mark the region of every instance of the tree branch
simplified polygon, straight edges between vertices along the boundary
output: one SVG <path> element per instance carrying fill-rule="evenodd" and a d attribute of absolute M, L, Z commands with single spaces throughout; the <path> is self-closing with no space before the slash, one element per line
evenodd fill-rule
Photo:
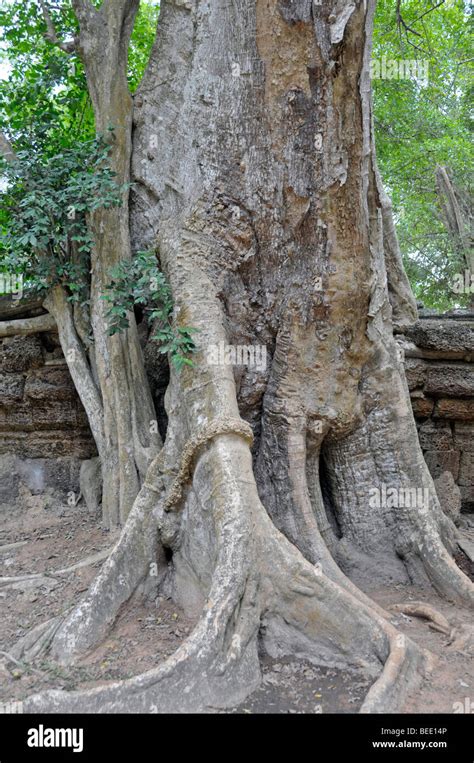
<path fill-rule="evenodd" d="M 45 314 L 37 317 L 0 322 L 0 338 L 9 337 L 17 335 L 25 336 L 41 332 L 56 330 L 57 326 L 56 321 L 53 316 L 49 314 Z"/>
<path fill-rule="evenodd" d="M 139 3 L 140 5 L 140 0 L 104 0 L 101 7 L 106 15 L 111 11 L 118 17 L 125 17 L 129 13 L 134 10 L 138 9 Z"/>
<path fill-rule="evenodd" d="M 442 1 L 438 3 L 434 6 L 430 8 L 420 15 L 413 23 L 415 23 L 423 18 L 427 15 L 441 6 L 445 3 L 445 0 L 440 0 Z"/>
<path fill-rule="evenodd" d="M 95 22 L 99 17 L 99 10 L 88 0 L 72 0 L 72 7 L 81 27 L 81 31 L 86 28 L 90 28 L 91 24 Z"/>
<path fill-rule="evenodd" d="M 3 132 L 0 132 L 0 154 L 9 164 L 15 161 L 17 157 L 10 143 L 6 137 Z"/>
<path fill-rule="evenodd" d="M 73 53 L 76 48 L 76 44 L 75 40 L 63 42 L 59 39 L 50 13 L 47 5 L 44 0 L 39 0 L 39 2 L 43 15 L 46 24 L 47 30 L 44 36 L 49 41 L 65 52 L 69 54 Z"/>
<path fill-rule="evenodd" d="M 140 5 L 140 0 L 103 0 L 100 10 L 108 20 L 113 19 L 117 22 L 117 29 L 120 30 L 120 42 L 125 45 L 128 51 L 128 46 L 133 29 L 135 18 Z"/>

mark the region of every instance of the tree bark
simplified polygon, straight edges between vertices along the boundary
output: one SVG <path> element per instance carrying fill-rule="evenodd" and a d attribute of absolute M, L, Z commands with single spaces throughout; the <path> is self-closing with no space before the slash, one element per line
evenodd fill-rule
<path fill-rule="evenodd" d="M 215 0 L 205 5 L 186 0 L 164 4 L 150 64 L 135 100 L 133 158 L 134 193 L 131 222 L 134 245 L 141 248 L 158 244 L 161 262 L 173 290 L 176 325 L 197 328 L 195 363 L 178 374 L 173 367 L 165 401 L 169 422 L 163 449 L 153 462 L 116 548 L 81 605 L 63 621 L 48 625 L 53 656 L 68 663 L 98 645 L 130 594 L 149 577 L 149 566 L 166 546 L 172 552 L 172 568 L 158 577 L 198 625 L 172 658 L 142 676 L 104 688 L 75 693 L 48 692 L 26 702 L 25 711 L 186 711 L 232 706 L 259 683 L 258 644 L 273 656 L 294 655 L 326 665 L 364 669 L 375 681 L 363 705 L 363 712 L 394 711 L 429 664 L 429 657 L 390 624 L 385 613 L 362 592 L 374 578 L 434 585 L 441 594 L 472 604 L 473 587 L 448 554 L 456 529 L 443 515 L 421 453 L 393 328 L 411 320 L 417 311 L 401 263 L 389 207 L 377 176 L 372 128 L 369 69 L 374 1 L 314 4 L 306 0 L 246 0 L 237 4 Z M 209 349 L 224 345 L 265 346 L 269 360 L 264 368 L 209 363 Z M 370 490 L 383 487 L 427 489 L 430 500 L 418 508 L 371 508 Z"/>
<path fill-rule="evenodd" d="M 131 258 L 127 190 L 123 195 L 123 205 L 118 208 L 97 210 L 91 217 L 90 225 L 94 243 L 91 262 L 90 309 L 93 344 L 82 351 L 88 350 L 90 368 L 82 380 L 75 367 L 70 363 L 69 367 L 88 415 L 101 460 L 103 483 L 102 508 L 103 524 L 109 528 L 123 525 L 136 498 L 150 462 L 161 446 L 153 403 L 147 381 L 134 315 L 129 315 L 130 328 L 120 335 L 109 336 L 107 332 L 106 306 L 104 299 L 111 269 L 121 261 Z M 75 45 L 83 61 L 94 112 L 97 133 L 111 141 L 110 164 L 119 185 L 127 185 L 130 177 L 132 102 L 127 80 L 128 47 L 139 0 L 105 0 L 98 9 L 87 0 L 74 0 L 73 5 L 79 22 L 80 32 Z M 76 364 L 81 352 L 79 346 L 69 342 L 82 334 L 75 313 L 71 325 L 71 313 L 64 298 L 60 310 L 56 299 L 55 312 L 66 360 L 72 355 Z M 94 385 L 90 369 L 96 377 L 100 395 L 100 421 L 98 403 L 88 394 L 83 394 L 84 386 Z"/>

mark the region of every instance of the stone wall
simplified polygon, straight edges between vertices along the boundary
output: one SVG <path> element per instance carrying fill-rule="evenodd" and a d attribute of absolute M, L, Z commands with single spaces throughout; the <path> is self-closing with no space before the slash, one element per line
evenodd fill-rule
<path fill-rule="evenodd" d="M 455 318 L 433 317 L 422 318 L 399 339 L 405 354 L 405 369 L 421 444 L 428 467 L 437 484 L 442 475 L 449 471 L 459 488 L 463 510 L 474 511 L 474 316 L 462 314 Z"/>
<path fill-rule="evenodd" d="M 64 500 L 71 491 L 78 493 L 80 461 L 95 456 L 96 452 L 85 412 L 75 390 L 55 332 L 43 332 L 32 336 L 13 336 L 0 339 L 0 504 L 10 504 L 16 501 L 23 487 L 35 494 L 51 491 L 58 493 Z M 13 317 L 29 317 L 29 313 Z"/>

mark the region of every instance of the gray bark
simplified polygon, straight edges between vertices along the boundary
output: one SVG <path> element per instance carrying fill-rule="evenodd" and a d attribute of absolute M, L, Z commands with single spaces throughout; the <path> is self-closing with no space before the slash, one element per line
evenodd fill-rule
<path fill-rule="evenodd" d="M 148 69 L 135 100 L 132 174 L 135 182 L 131 221 L 134 245 L 141 248 L 158 244 L 161 262 L 173 290 L 176 325 L 197 327 L 194 367 L 172 372 L 165 400 L 169 422 L 164 448 L 152 463 L 117 546 L 81 605 L 46 632 L 54 656 L 65 663 L 78 658 L 101 641 L 124 602 L 148 578 L 147 569 L 164 545 L 173 552 L 173 564 L 165 585 L 188 614 L 199 617 L 196 627 L 172 658 L 141 677 L 88 692 L 43 694 L 26 702 L 26 710 L 183 711 L 235 704 L 259 683 L 258 638 L 271 655 L 296 654 L 323 664 L 349 668 L 362 665 L 375 682 L 363 705 L 364 712 L 395 710 L 429 663 L 429 657 L 407 638 L 403 640 L 381 611 L 348 576 L 365 586 L 376 570 L 389 569 L 392 581 L 432 583 L 442 594 L 473 604 L 473 586 L 448 555 L 455 527 L 443 516 L 419 447 L 402 366 L 393 335 L 393 322 L 404 324 L 417 312 L 401 265 L 388 205 L 377 178 L 372 129 L 369 72 L 373 2 L 313 4 L 307 0 L 273 3 L 251 0 L 234 4 L 214 0 L 208 3 L 166 2 Z M 430 502 L 418 510 L 369 510 L 369 489 L 383 485 L 428 488 Z M 270 359 L 265 369 L 209 364 L 208 349 L 220 344 L 265 346 Z"/>

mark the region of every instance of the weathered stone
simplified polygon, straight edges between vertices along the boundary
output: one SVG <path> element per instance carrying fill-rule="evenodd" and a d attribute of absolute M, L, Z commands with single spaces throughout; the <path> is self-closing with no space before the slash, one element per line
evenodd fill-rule
<path fill-rule="evenodd" d="M 427 418 L 432 415 L 434 407 L 434 401 L 428 399 L 424 397 L 412 397 L 411 400 L 413 412 L 416 418 Z"/>
<path fill-rule="evenodd" d="M 18 475 L 15 466 L 15 456 L 11 454 L 0 455 L 0 504 L 8 505 L 14 503 L 18 497 L 19 487 Z"/>
<path fill-rule="evenodd" d="M 32 335 L 23 337 L 17 336 L 6 338 L 0 341 L 0 371 L 7 373 L 27 371 L 27 370 L 40 367 L 43 363 L 42 345 L 39 336 Z"/>
<path fill-rule="evenodd" d="M 423 360 L 415 358 L 407 358 L 405 360 L 405 372 L 409 389 L 411 390 L 419 387 L 423 387 L 426 377 L 426 372 L 427 364 Z"/>
<path fill-rule="evenodd" d="M 73 458 L 55 458 L 23 459 L 17 458 L 15 465 L 16 471 L 24 485 L 34 494 L 40 494 L 51 488 L 66 501 L 69 495 L 79 497 L 79 462 Z"/>
<path fill-rule="evenodd" d="M 420 425 L 418 431 L 420 443 L 423 450 L 434 450 L 438 451 L 443 450 L 453 450 L 453 436 L 451 428 L 448 422 L 430 419 Z"/>
<path fill-rule="evenodd" d="M 80 459 L 90 458 L 96 456 L 96 449 L 95 444 L 88 430 L 53 430 L 49 429 L 45 431 L 28 432 L 22 431 L 8 432 L 0 432 L 0 455 L 11 452 L 22 458 L 42 458 L 47 454 L 50 458 L 68 456 Z"/>
<path fill-rule="evenodd" d="M 474 324 L 467 322 L 463 322 L 452 320 L 428 320 L 424 319 L 418 321 L 412 326 L 407 328 L 405 332 L 405 336 L 418 347 L 443 353 L 449 353 L 470 354 L 474 353 Z"/>
<path fill-rule="evenodd" d="M 474 366 L 469 364 L 451 363 L 447 363 L 441 364 L 428 363 L 426 367 L 426 379 L 424 389 L 425 394 L 430 397 L 474 398 Z"/>
<path fill-rule="evenodd" d="M 0 373 L 0 404 L 3 406 L 11 406 L 22 400 L 24 391 L 25 379 L 22 374 L 10 374 Z"/>
<path fill-rule="evenodd" d="M 18 458 L 17 463 L 17 467 L 21 481 L 30 491 L 34 495 L 40 494 L 45 491 L 46 486 L 44 476 L 44 471 L 41 466 L 40 461 L 22 461 Z"/>
<path fill-rule="evenodd" d="M 80 491 L 88 509 L 92 513 L 96 513 L 99 508 L 102 498 L 102 474 L 100 460 L 98 457 L 89 460 L 83 461 L 80 470 Z"/>
<path fill-rule="evenodd" d="M 474 544 L 468 537 L 461 535 L 458 539 L 458 545 L 466 555 L 471 562 L 474 562 Z"/>
<path fill-rule="evenodd" d="M 61 367 L 49 366 L 37 370 L 28 376 L 26 380 L 24 393 L 26 398 L 37 400 L 77 400 L 77 393 L 67 368 L 62 366 Z"/>
<path fill-rule="evenodd" d="M 469 421 L 474 421 L 474 400 L 445 399 L 441 399 L 436 402 L 433 414 L 434 418 L 441 418 L 455 420 L 459 419 Z"/>
<path fill-rule="evenodd" d="M 436 451 L 426 451 L 424 457 L 431 474 L 435 478 L 440 476 L 443 472 L 448 471 L 452 473 L 454 480 L 458 480 L 460 457 L 460 452 L 455 450 L 447 451 L 448 450 Z"/>
<path fill-rule="evenodd" d="M 456 421 L 454 425 L 454 447 L 462 451 L 467 451 L 474 452 L 474 423 Z"/>
<path fill-rule="evenodd" d="M 474 485 L 474 452 L 463 451 L 461 454 L 458 480 L 459 484 L 465 486 Z"/>
<path fill-rule="evenodd" d="M 461 508 L 461 492 L 453 477 L 451 471 L 446 471 L 434 480 L 436 491 L 441 507 L 445 514 L 453 520 L 457 524 L 459 520 Z"/>
<path fill-rule="evenodd" d="M 462 507 L 464 511 L 474 511 L 474 485 L 467 486 L 460 486 L 461 495 L 462 503 Z"/>
<path fill-rule="evenodd" d="M 23 402 L 11 407 L 0 406 L 0 431 L 32 431 L 53 428 L 57 430 L 72 428 L 86 428 L 88 424 L 87 416 L 77 402 L 63 401 L 50 401 L 33 405 Z"/>
<path fill-rule="evenodd" d="M 13 508 L 22 505 L 19 500 L 21 484 L 25 487 L 34 495 L 44 494 L 55 495 L 57 500 L 67 502 L 70 495 L 78 497 L 79 491 L 79 460 L 73 457 L 57 458 L 23 459 L 12 453 L 0 455 L 0 505 Z"/>

